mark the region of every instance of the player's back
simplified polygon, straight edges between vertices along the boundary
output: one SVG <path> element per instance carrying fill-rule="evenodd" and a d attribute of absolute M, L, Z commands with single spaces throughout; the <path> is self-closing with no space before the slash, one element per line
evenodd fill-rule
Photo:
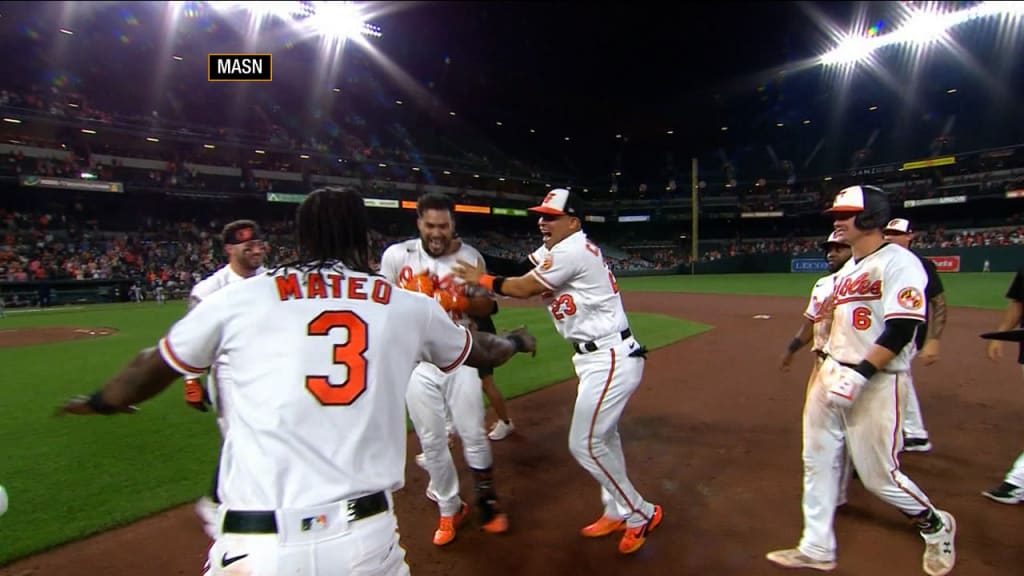
<path fill-rule="evenodd" d="M 400 290 L 382 278 L 337 267 L 318 271 L 279 270 L 225 287 L 207 298 L 204 312 L 220 325 L 218 353 L 225 355 L 233 370 L 232 383 L 220 390 L 222 411 L 228 423 L 222 459 L 221 482 L 224 504 L 231 509 L 268 509 L 310 506 L 385 490 L 398 490 L 403 484 L 406 436 L 404 402 L 408 379 L 416 363 L 424 359 L 425 342 L 438 321 L 450 323 L 439 306 L 424 296 Z M 470 334 L 459 331 L 446 354 L 433 354 L 457 363 L 468 353 Z"/>

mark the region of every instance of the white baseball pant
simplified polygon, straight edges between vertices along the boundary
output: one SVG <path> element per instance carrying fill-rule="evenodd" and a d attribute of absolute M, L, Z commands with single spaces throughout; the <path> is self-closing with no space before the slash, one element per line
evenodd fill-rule
<path fill-rule="evenodd" d="M 842 447 L 844 439 L 852 461 L 864 486 L 881 499 L 909 515 L 917 515 L 927 509 L 935 510 L 925 493 L 899 469 L 898 451 L 902 430 L 902 399 L 906 392 L 907 373 L 892 373 L 878 372 L 863 388 L 852 407 L 845 409 L 830 404 L 827 399 L 827 389 L 841 374 L 840 365 L 829 357 L 821 366 L 806 402 L 803 420 L 804 433 L 803 442 L 804 479 L 803 502 L 804 530 L 798 549 L 813 560 L 835 561 L 836 551 L 834 516 L 843 467 Z"/>
<path fill-rule="evenodd" d="M 466 462 L 471 468 L 479 470 L 489 469 L 493 464 L 493 456 L 485 428 L 482 385 L 476 368 L 463 365 L 450 374 L 445 374 L 432 364 L 420 363 L 411 376 L 406 398 L 409 415 L 421 445 L 430 479 L 427 490 L 428 497 L 437 502 L 441 516 L 452 516 L 461 509 L 458 474 L 448 446 L 448 436 L 446 424 L 446 406 L 450 413 L 452 422 L 461 441 Z"/>
<path fill-rule="evenodd" d="M 208 552 L 208 563 L 204 576 L 369 576 L 408 576 L 410 571 L 405 559 L 405 551 L 399 543 L 397 520 L 390 507 L 388 512 L 351 522 L 346 519 L 344 506 L 333 504 L 324 506 L 293 510 L 276 511 L 278 534 L 247 534 L 221 533 Z M 219 517 L 222 521 L 224 510 Z"/>
<path fill-rule="evenodd" d="M 1005 477 L 1004 481 L 1018 487 L 1024 487 L 1024 451 L 1018 457 L 1010 470 Z"/>
<path fill-rule="evenodd" d="M 630 527 L 642 526 L 654 516 L 654 506 L 642 498 L 627 476 L 625 460 L 618 430 L 618 422 L 629 399 L 642 380 L 645 358 L 629 355 L 639 350 L 640 345 L 631 337 L 612 346 L 583 354 L 577 353 L 572 358 L 579 381 L 576 400 L 569 435 L 569 449 L 579 464 L 590 473 L 600 485 L 605 517 L 625 519 Z"/>
<path fill-rule="evenodd" d="M 908 439 L 927 439 L 929 435 L 924 425 L 923 418 L 918 398 L 914 384 L 912 374 L 908 371 L 906 374 L 907 392 L 905 397 L 904 416 L 904 422 L 902 430 L 903 438 Z M 902 440 L 900 446 L 902 448 Z"/>

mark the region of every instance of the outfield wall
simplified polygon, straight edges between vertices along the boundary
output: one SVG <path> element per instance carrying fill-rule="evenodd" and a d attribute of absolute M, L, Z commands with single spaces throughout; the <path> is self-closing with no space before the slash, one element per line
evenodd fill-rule
<path fill-rule="evenodd" d="M 972 247 L 915 249 L 916 252 L 933 260 L 941 272 L 951 273 L 960 272 L 983 272 L 985 261 L 989 260 L 989 272 L 1014 272 L 1024 266 L 1024 246 L 999 246 L 997 247 Z M 827 269 L 823 255 L 811 254 L 795 256 L 787 254 L 772 254 L 742 255 L 698 264 L 695 272 L 699 274 L 766 273 L 808 273 L 823 274 Z M 680 267 L 681 274 L 690 274 L 689 266 Z"/>

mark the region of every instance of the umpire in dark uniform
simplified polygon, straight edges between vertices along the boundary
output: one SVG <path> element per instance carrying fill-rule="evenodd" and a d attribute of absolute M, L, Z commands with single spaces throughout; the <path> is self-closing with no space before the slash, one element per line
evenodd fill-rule
<path fill-rule="evenodd" d="M 995 487 L 982 492 L 983 496 L 1000 503 L 1011 505 L 1024 504 L 1024 452 L 1022 452 L 1006 474 L 1002 483 Z M 996 331 L 1002 332 L 1017 328 L 1024 328 L 1024 268 L 1020 268 L 1016 273 L 1005 295 L 1008 301 L 1006 310 Z M 994 362 L 1003 356 L 1002 342 L 995 340 L 990 340 L 987 347 L 987 357 Z M 1017 361 L 1024 369 L 1024 341 L 1018 346 Z"/>
<path fill-rule="evenodd" d="M 921 256 L 909 248 L 914 234 L 909 221 L 901 218 L 891 220 L 886 226 L 884 232 L 887 241 L 900 245 L 915 254 L 922 264 L 927 274 L 927 283 L 925 288 L 926 304 L 926 321 L 918 327 L 915 337 L 915 344 L 919 352 L 919 356 L 926 366 L 934 364 L 939 358 L 940 339 L 946 325 L 947 308 L 943 285 L 934 262 Z M 923 420 L 916 392 L 911 379 L 908 388 L 906 411 L 903 430 L 904 438 L 904 450 L 926 452 L 932 448 Z"/>

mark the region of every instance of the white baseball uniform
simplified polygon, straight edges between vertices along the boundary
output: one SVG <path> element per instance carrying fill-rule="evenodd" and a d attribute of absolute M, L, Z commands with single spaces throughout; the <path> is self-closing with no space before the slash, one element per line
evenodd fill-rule
<path fill-rule="evenodd" d="M 813 287 L 808 305 L 804 312 L 804 317 L 814 323 L 813 331 L 812 352 L 823 351 L 831 328 L 831 316 L 822 316 L 823 306 L 832 294 L 837 274 L 830 274 L 817 280 Z"/>
<path fill-rule="evenodd" d="M 441 516 L 451 516 L 459 512 L 462 502 L 459 491 L 459 478 L 447 441 L 446 410 L 450 413 L 452 422 L 461 440 L 466 463 L 475 470 L 487 470 L 493 466 L 493 457 L 490 444 L 486 435 L 482 384 L 476 367 L 464 366 L 448 374 L 442 373 L 431 363 L 421 363 L 412 374 L 407 396 L 409 415 L 420 442 L 430 479 L 427 490 L 428 497 L 437 502 Z M 427 271 L 431 275 L 438 290 L 445 289 L 452 283 L 464 284 L 450 272 L 459 259 L 469 262 L 483 262 L 483 258 L 477 250 L 463 243 L 455 253 L 436 258 L 425 252 L 419 237 L 388 246 L 382 256 L 380 273 L 394 284 Z M 452 312 L 453 322 L 469 327 L 470 317 Z"/>
<path fill-rule="evenodd" d="M 220 463 L 221 514 L 223 529 L 209 552 L 210 575 L 408 574 L 390 494 L 403 486 L 406 443 L 405 396 L 411 373 L 419 362 L 431 362 L 449 373 L 461 366 L 473 345 L 470 331 L 453 323 L 434 300 L 396 288 L 381 277 L 349 270 L 340 265 L 311 270 L 282 269 L 231 284 L 206 298 L 173 326 L 158 347 L 166 363 L 183 374 L 197 374 L 223 357 L 232 368 L 232 379 L 220 381 L 221 411 L 228 422 Z"/>
<path fill-rule="evenodd" d="M 925 493 L 900 470 L 896 456 L 902 428 L 902 399 L 906 391 L 906 378 L 916 346 L 911 342 L 865 384 L 849 408 L 843 408 L 830 401 L 830 387 L 840 379 L 842 366 L 853 366 L 861 361 L 884 330 L 886 319 L 904 318 L 924 321 L 926 276 L 923 267 L 914 255 L 900 246 L 888 244 L 857 261 L 852 257 L 836 275 L 832 329 L 824 349 L 829 356 L 822 365 L 808 395 L 803 422 L 804 493 L 803 498 L 804 528 L 799 550 L 810 558 L 827 562 L 835 559 L 836 545 L 833 522 L 842 465 L 843 441 L 864 486 L 883 500 L 912 516 L 934 508 Z"/>
<path fill-rule="evenodd" d="M 190 293 L 189 308 L 193 308 L 200 302 L 214 293 L 231 284 L 247 279 L 234 271 L 228 263 L 206 278 L 194 285 Z M 214 409 L 218 414 L 217 421 L 223 435 L 225 431 L 226 421 L 220 414 L 218 407 L 219 397 L 217 390 L 218 384 L 221 380 L 227 380 L 231 378 L 231 370 L 225 358 L 219 358 L 211 367 L 206 386 Z M 261 266 L 254 274 L 254 276 L 266 272 L 265 268 Z M 190 374 L 188 378 L 200 378 L 201 374 Z"/>
<path fill-rule="evenodd" d="M 641 382 L 645 363 L 641 347 L 631 334 L 615 278 L 605 264 L 601 250 L 579 230 L 559 242 L 549 250 L 544 245 L 529 256 L 536 267 L 529 273 L 552 292 L 543 296 L 559 334 L 578 348 L 573 360 L 579 383 L 569 436 L 569 447 L 575 458 L 599 483 L 606 517 L 625 519 L 630 527 L 642 526 L 654 516 L 654 506 L 643 499 L 628 478 L 617 424 L 629 399 Z"/>
<path fill-rule="evenodd" d="M 807 384 L 808 396 L 820 368 L 824 361 L 826 344 L 828 340 L 832 324 L 832 305 L 830 301 L 834 290 L 837 277 L 837 273 L 832 273 L 817 280 L 812 289 L 811 297 L 804 312 L 804 316 L 813 323 L 812 328 L 812 351 L 815 355 L 814 363 Z M 838 457 L 842 463 L 843 467 L 838 475 L 839 491 L 837 495 L 837 505 L 845 504 L 847 497 L 847 489 L 852 473 L 852 467 L 849 456 L 845 448 L 845 437 L 837 426 L 833 431 L 835 435 L 835 441 L 841 451 Z"/>

